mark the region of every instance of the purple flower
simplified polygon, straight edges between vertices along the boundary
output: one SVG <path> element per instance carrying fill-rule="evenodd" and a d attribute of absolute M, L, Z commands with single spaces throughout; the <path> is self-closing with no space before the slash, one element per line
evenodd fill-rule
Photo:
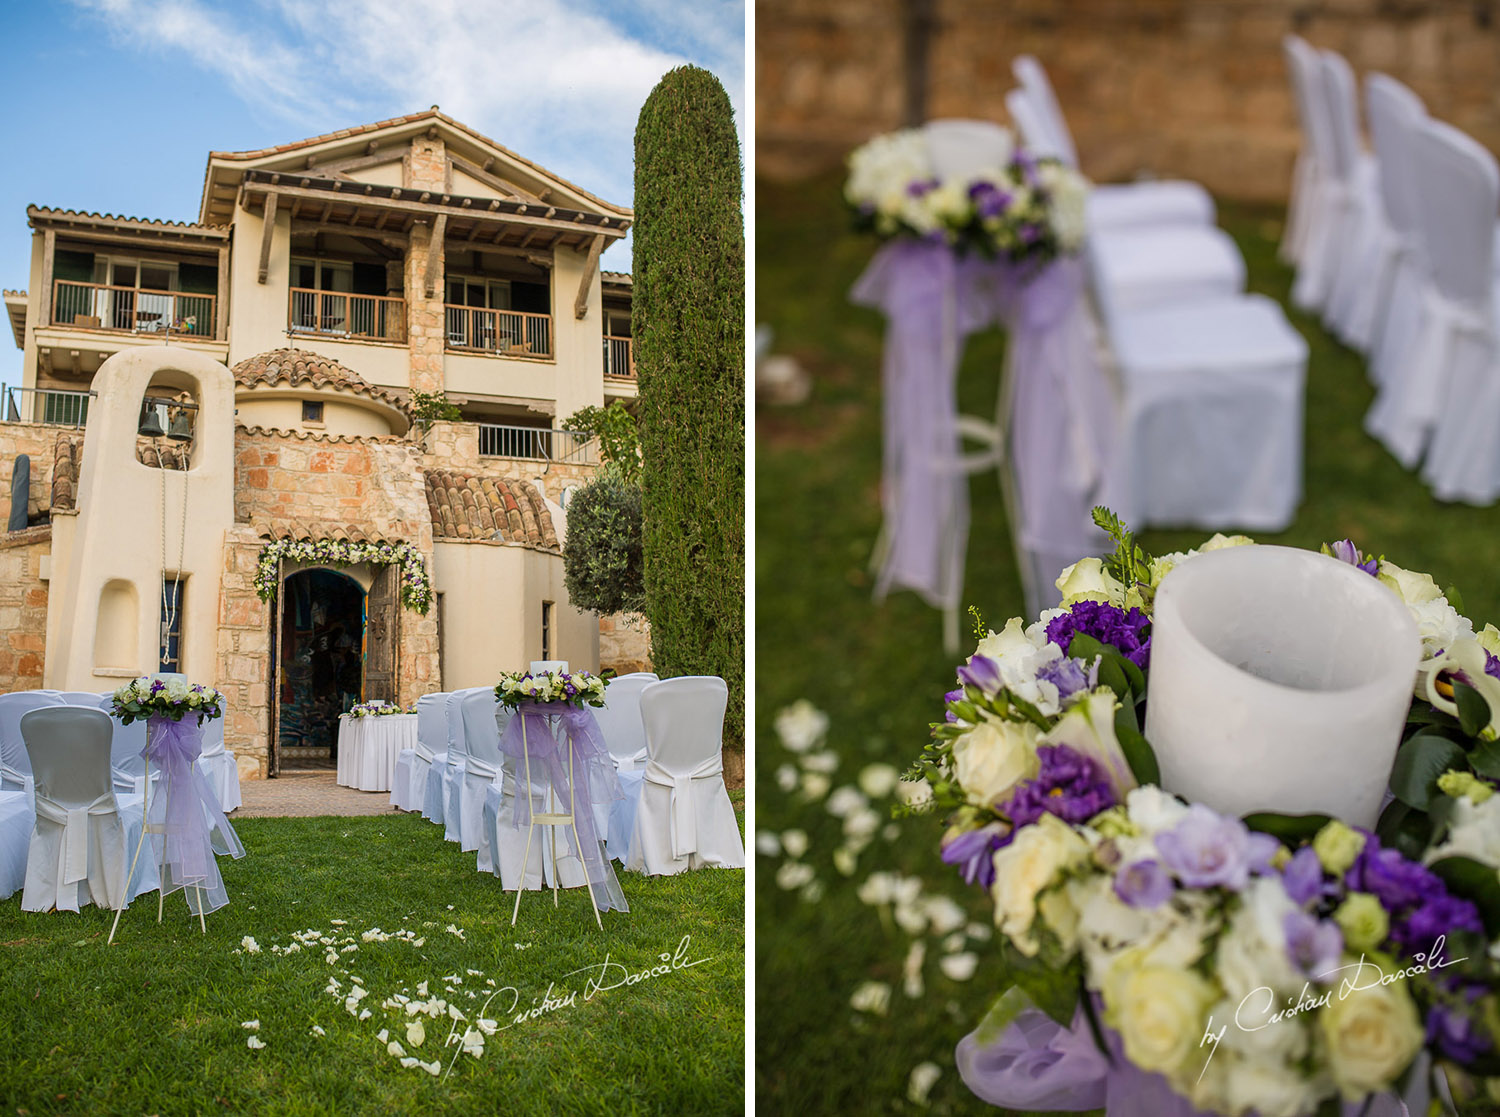
<path fill-rule="evenodd" d="M 1500 658 L 1486 650 L 1485 653 L 1486 658 L 1485 673 L 1491 677 L 1500 678 Z"/>
<path fill-rule="evenodd" d="M 962 686 L 972 685 L 987 693 L 998 691 L 1004 684 L 996 662 L 987 656 L 975 654 L 968 663 L 957 670 L 957 679 Z"/>
<path fill-rule="evenodd" d="M 945 693 L 944 698 L 945 704 L 961 700 L 964 698 L 964 693 L 961 688 Z M 950 710 L 946 710 L 945 717 L 949 723 L 958 721 L 957 715 Z"/>
<path fill-rule="evenodd" d="M 1299 910 L 1287 913 L 1282 921 L 1289 961 L 1306 977 L 1314 978 L 1329 974 L 1338 968 L 1343 946 L 1343 935 L 1336 923 L 1320 920 L 1305 912 Z"/>
<path fill-rule="evenodd" d="M 1374 834 L 1366 834 L 1365 847 L 1344 878 L 1348 889 L 1373 893 L 1391 916 L 1390 938 L 1406 955 L 1413 956 L 1430 951 L 1440 936 L 1463 931 L 1482 933 L 1483 926 L 1474 903 L 1451 895 L 1443 881 L 1423 865 L 1407 859 L 1396 850 L 1383 848 Z"/>
<path fill-rule="evenodd" d="M 978 182 L 969 188 L 969 196 L 981 218 L 1001 217 L 1012 200 L 1012 196 L 1009 192 L 999 189 L 995 184 L 988 182 Z"/>
<path fill-rule="evenodd" d="M 1470 901 L 1450 895 L 1445 892 L 1432 897 L 1412 910 L 1399 920 L 1393 920 L 1390 936 L 1408 955 L 1425 954 L 1432 950 L 1440 937 L 1462 931 L 1482 933 L 1483 927 L 1475 905 Z"/>
<path fill-rule="evenodd" d="M 1487 1036 L 1477 1028 L 1471 1015 L 1460 1008 L 1444 1004 L 1436 1004 L 1429 1013 L 1426 1022 L 1426 1034 L 1428 1043 L 1436 1046 L 1440 1053 L 1465 1064 L 1471 1063 L 1490 1050 L 1492 1046 Z M 1463 993 L 1464 1000 L 1471 1006 L 1484 992 L 1483 986 L 1471 985 Z"/>
<path fill-rule="evenodd" d="M 1035 779 L 1022 781 L 1000 806 L 1017 828 L 1035 822 L 1044 814 L 1053 814 L 1069 823 L 1081 823 L 1118 803 L 1103 767 L 1092 759 L 1065 745 L 1038 747 L 1039 773 Z"/>
<path fill-rule="evenodd" d="M 1282 884 L 1289 897 L 1300 906 L 1304 906 L 1324 892 L 1324 877 L 1320 860 L 1311 846 L 1305 846 L 1294 853 L 1282 872 Z"/>
<path fill-rule="evenodd" d="M 1175 887 L 1171 877 L 1157 860 L 1149 859 L 1121 867 L 1116 874 L 1113 887 L 1118 898 L 1131 907 L 1153 909 L 1170 899 Z"/>
<path fill-rule="evenodd" d="M 920 198 L 940 185 L 939 179 L 933 178 L 926 180 L 917 180 L 912 182 L 907 186 L 906 191 L 910 197 Z"/>
<path fill-rule="evenodd" d="M 1150 620 L 1137 608 L 1131 608 L 1128 613 L 1114 605 L 1092 601 L 1081 601 L 1074 604 L 1069 611 L 1054 618 L 1048 625 L 1046 631 L 1048 639 L 1066 651 L 1074 634 L 1082 633 L 1092 636 L 1103 643 L 1114 647 L 1140 668 L 1145 669 L 1148 665 L 1150 642 L 1149 630 Z"/>
<path fill-rule="evenodd" d="M 1327 546 L 1327 551 L 1332 557 L 1356 567 L 1373 576 L 1378 576 L 1378 559 L 1363 555 L 1349 539 L 1344 539 Z"/>
<path fill-rule="evenodd" d="M 1249 831 L 1238 819 L 1220 816 L 1203 804 L 1194 804 L 1175 828 L 1157 835 L 1156 844 L 1165 864 L 1188 887 L 1222 886 L 1236 892 L 1243 889 L 1248 881 L 1251 865 Z"/>
<path fill-rule="evenodd" d="M 1081 659 L 1064 656 L 1040 666 L 1035 677 L 1040 681 L 1049 682 L 1057 688 L 1060 700 L 1064 701 L 1076 694 L 1092 690 L 1097 684 L 1099 660 L 1097 656 L 1089 666 Z"/>
<path fill-rule="evenodd" d="M 992 886 L 995 875 L 993 853 L 1005 842 L 1004 829 L 1000 823 L 993 823 L 978 829 L 967 831 L 945 842 L 940 856 L 945 863 L 958 866 L 966 883 L 979 885 L 987 890 Z"/>

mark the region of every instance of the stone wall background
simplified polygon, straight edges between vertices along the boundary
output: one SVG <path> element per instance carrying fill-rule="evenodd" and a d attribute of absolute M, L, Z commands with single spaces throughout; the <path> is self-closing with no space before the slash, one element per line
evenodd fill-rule
<path fill-rule="evenodd" d="M 925 10 L 930 13 L 925 104 L 927 117 L 966 116 L 1005 120 L 1004 94 L 1015 86 L 1009 62 L 1018 53 L 1033 53 L 1046 65 L 1077 143 L 1083 171 L 1098 182 L 1146 175 L 1190 177 L 1221 196 L 1257 200 L 1285 200 L 1300 141 L 1280 41 L 1289 32 L 1345 54 L 1361 83 L 1369 70 L 1381 70 L 1411 85 L 1434 115 L 1458 127 L 1492 150 L 1500 150 L 1500 5 L 1493 0 L 1132 0 L 756 0 L 757 173 L 784 180 L 837 168 L 849 149 L 876 133 L 902 126 L 908 100 L 907 31 Z"/>

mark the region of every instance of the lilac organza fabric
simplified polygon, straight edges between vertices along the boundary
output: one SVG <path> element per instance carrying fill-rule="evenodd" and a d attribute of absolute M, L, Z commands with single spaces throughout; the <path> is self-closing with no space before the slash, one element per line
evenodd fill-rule
<path fill-rule="evenodd" d="M 911 588 L 937 608 L 956 608 L 960 602 L 969 522 L 967 477 L 960 459 L 956 383 L 962 343 L 967 336 L 997 321 L 1008 328 L 1015 379 L 1007 435 L 1020 508 L 1016 510 L 1021 545 L 1059 565 L 1097 551 L 1103 540 L 1089 519 L 1092 500 L 1113 446 L 1113 401 L 1097 360 L 1094 331 L 1084 303 L 1082 266 L 1077 260 L 1060 260 L 1039 269 L 956 255 L 946 244 L 900 240 L 883 245 L 852 289 L 851 301 L 884 311 L 888 321 L 883 361 L 884 439 L 882 490 L 885 546 L 875 588 L 877 599 L 898 588 Z"/>
<path fill-rule="evenodd" d="M 161 716 L 148 719 L 148 742 L 141 755 L 163 772 L 158 787 L 149 788 L 149 821 L 159 829 L 151 835 L 161 869 L 161 895 L 181 889 L 193 914 L 206 914 L 228 903 L 228 897 L 214 857 L 217 852 L 239 858 L 246 853 L 233 827 L 226 818 L 206 778 L 196 762 L 202 749 L 202 728 L 191 715 L 178 722 Z"/>
<path fill-rule="evenodd" d="M 1108 1117 L 1214 1117 L 1172 1091 L 1163 1075 L 1144 1072 L 1124 1059 L 1122 1040 L 1111 1030 L 1105 1029 L 1112 1056 L 1107 1060 L 1095 1044 L 1081 1009 L 1066 1029 L 1036 1008 L 1022 1012 L 992 1043 L 984 1044 L 975 1031 L 962 1039 L 956 1050 L 957 1068 L 966 1086 L 983 1101 L 1004 1108 L 1065 1112 L 1104 1108 Z M 1410 1117 L 1406 1102 L 1390 1092 L 1375 1097 L 1366 1111 L 1364 1100 L 1343 1103 L 1344 1117 Z"/>
<path fill-rule="evenodd" d="M 500 741 L 501 753 L 513 759 L 519 781 L 536 785 L 547 781 L 563 811 L 571 807 L 575 826 L 560 826 L 570 851 L 581 860 L 598 910 L 629 910 L 594 824 L 594 805 L 623 797 L 611 758 L 591 709 L 560 704 L 522 703 L 508 723 Z M 531 824 L 532 795 L 517 794 L 512 825 L 517 828 Z M 552 721 L 558 721 L 558 732 L 554 734 Z"/>

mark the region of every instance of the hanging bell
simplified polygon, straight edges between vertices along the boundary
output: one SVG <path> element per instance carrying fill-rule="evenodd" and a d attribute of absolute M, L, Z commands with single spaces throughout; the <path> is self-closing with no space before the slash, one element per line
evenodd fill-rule
<path fill-rule="evenodd" d="M 145 437 L 154 438 L 160 437 L 165 433 L 158 408 L 153 405 L 148 404 L 143 410 L 142 418 L 138 430 L 138 434 Z"/>
<path fill-rule="evenodd" d="M 191 417 L 186 410 L 178 410 L 171 422 L 167 435 L 169 439 L 177 441 L 190 441 L 193 437 Z"/>

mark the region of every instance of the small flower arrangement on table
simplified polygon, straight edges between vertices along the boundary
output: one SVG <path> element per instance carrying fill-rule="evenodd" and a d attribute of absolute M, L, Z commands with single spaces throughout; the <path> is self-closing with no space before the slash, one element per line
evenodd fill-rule
<path fill-rule="evenodd" d="M 1379 581 L 1408 609 L 1423 642 L 1413 695 L 1389 780 L 1391 799 L 1372 830 L 1323 815 L 1227 814 L 1163 790 L 1155 754 L 1144 733 L 1155 595 L 1166 574 L 1201 551 L 1150 558 L 1116 519 L 1097 509 L 1094 518 L 1119 544 L 1112 557 L 1079 561 L 1057 580 L 1065 600 L 1029 626 L 1014 618 L 998 633 L 984 629 L 923 755 L 906 777 L 926 784 L 908 803 L 949 816 L 941 858 L 990 895 L 1011 972 L 983 1027 L 959 1047 L 969 1086 L 994 1101 L 1025 1078 L 1034 1109 L 1040 1062 L 967 1059 L 1028 1013 L 1050 1016 L 1058 1043 L 1052 1085 L 1062 1092 L 1097 1087 L 1092 1104 L 1136 1089 L 1152 1074 L 1165 1079 L 1163 1114 L 1197 1108 L 1220 1114 L 1301 1117 L 1411 1086 L 1425 1052 L 1459 1101 L 1500 1097 L 1500 704 L 1500 629 L 1475 627 L 1429 577 L 1362 554 L 1346 539 L 1322 551 Z M 1249 538 L 1214 536 L 1201 552 L 1250 544 Z M 1100 1049 L 1097 1059 L 1075 1057 L 1080 1047 Z"/>
<path fill-rule="evenodd" d="M 112 714 L 127 725 L 136 720 L 163 718 L 178 722 L 189 716 L 195 716 L 199 725 L 222 716 L 224 696 L 214 688 L 178 679 L 164 679 L 142 676 L 118 688 L 112 696 Z"/>
<path fill-rule="evenodd" d="M 501 676 L 494 690 L 496 700 L 511 709 L 527 703 L 603 707 L 608 679 L 585 671 L 549 671 L 533 673 L 528 671 L 507 673 Z"/>
<path fill-rule="evenodd" d="M 856 227 L 884 239 L 908 237 L 950 244 L 957 249 L 1014 262 L 1051 259 L 1078 251 L 1084 239 L 1087 181 L 1054 157 L 1036 158 L 1013 143 L 1005 160 L 962 178 L 942 178 L 936 173 L 922 129 L 905 129 L 873 138 L 850 154 L 845 198 L 853 210 Z"/>
<path fill-rule="evenodd" d="M 353 705 L 347 713 L 349 717 L 354 718 L 389 716 L 413 713 L 415 709 L 405 709 L 397 704 L 382 702 L 366 702 Z"/>

